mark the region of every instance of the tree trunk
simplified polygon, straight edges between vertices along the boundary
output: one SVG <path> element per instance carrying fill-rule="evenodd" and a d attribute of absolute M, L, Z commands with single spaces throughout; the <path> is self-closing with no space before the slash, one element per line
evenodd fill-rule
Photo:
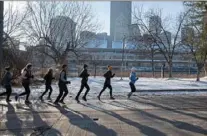
<path fill-rule="evenodd" d="M 152 58 L 151 62 L 152 72 L 152 76 L 155 77 L 154 66 L 154 52 L 151 52 L 151 60 Z"/>
<path fill-rule="evenodd" d="M 3 52 L 3 28 L 4 14 L 4 1 L 0 1 L 0 77 L 1 79 L 3 64 L 3 60 L 2 62 L 3 58 L 3 54 L 2 56 Z"/>
<path fill-rule="evenodd" d="M 168 64 L 169 68 L 169 78 L 172 78 L 172 60 L 169 60 Z"/>
<path fill-rule="evenodd" d="M 95 66 L 95 70 L 94 79 L 96 76 L 96 64 Z"/>
<path fill-rule="evenodd" d="M 197 77 L 196 81 L 200 81 L 200 73 L 203 67 L 203 64 L 202 63 L 198 63 L 197 66 Z"/>
<path fill-rule="evenodd" d="M 200 69 L 198 69 L 197 72 L 197 77 L 196 81 L 200 81 Z"/>

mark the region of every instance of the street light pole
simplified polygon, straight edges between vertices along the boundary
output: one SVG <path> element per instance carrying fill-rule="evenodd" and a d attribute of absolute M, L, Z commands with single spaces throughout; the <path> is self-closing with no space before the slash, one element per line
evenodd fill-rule
<path fill-rule="evenodd" d="M 123 80 L 123 64 L 124 66 L 123 62 L 124 58 L 124 54 L 125 42 L 125 36 L 124 34 L 123 43 L 122 56 L 122 60 L 121 73 L 121 79 L 119 80 Z"/>
<path fill-rule="evenodd" d="M 2 62 L 3 58 L 3 27 L 4 13 L 3 15 L 4 11 L 4 1 L 0 1 L 0 77 L 1 79 L 2 66 L 3 60 Z"/>

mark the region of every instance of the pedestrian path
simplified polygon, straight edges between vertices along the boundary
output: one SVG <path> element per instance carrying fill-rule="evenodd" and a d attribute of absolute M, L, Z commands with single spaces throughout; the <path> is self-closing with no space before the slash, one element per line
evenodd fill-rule
<path fill-rule="evenodd" d="M 38 136 L 36 135 L 51 136 L 124 136 L 136 136 L 141 135 L 156 136 L 179 135 L 194 135 L 202 136 L 207 135 L 207 122 L 206 124 L 207 116 L 207 100 L 205 96 L 155 96 L 151 97 L 145 96 L 132 96 L 131 99 L 117 99 L 113 101 L 108 99 L 104 99 L 101 101 L 91 99 L 86 102 L 81 101 L 82 103 L 78 104 L 73 100 L 66 100 L 66 105 L 55 106 L 52 102 L 46 101 L 43 103 L 32 99 L 33 104 L 29 107 L 21 102 L 14 102 L 7 104 L 4 100 L 0 101 L 0 108 L 1 110 L 0 115 L 1 119 L 0 130 L 1 135 L 16 135 L 21 136 L 26 135 L 30 136 L 31 135 Z"/>

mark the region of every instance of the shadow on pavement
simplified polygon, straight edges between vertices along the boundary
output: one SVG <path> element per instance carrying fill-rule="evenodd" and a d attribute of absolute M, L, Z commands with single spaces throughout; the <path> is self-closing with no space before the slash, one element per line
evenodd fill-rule
<path fill-rule="evenodd" d="M 76 126 L 81 129 L 85 130 L 94 134 L 97 136 L 117 136 L 117 134 L 114 130 L 107 128 L 104 126 L 95 122 L 95 121 L 86 115 L 76 111 L 73 111 L 73 110 L 66 107 L 69 110 L 67 110 L 64 108 L 60 106 L 55 106 L 51 104 L 48 103 L 49 105 L 57 108 L 64 116 L 68 118 L 68 120 L 71 124 Z"/>
<path fill-rule="evenodd" d="M 88 105 L 82 104 L 85 106 L 91 108 L 95 110 L 97 110 L 101 112 L 105 113 L 116 118 L 121 121 L 127 124 L 135 127 L 139 129 L 141 133 L 142 132 L 144 135 L 151 136 L 165 136 L 167 135 L 162 132 L 154 128 L 144 125 L 143 125 L 139 123 L 123 117 L 116 113 L 111 111 L 108 111 L 106 110 L 91 104 L 86 104 Z"/>
<path fill-rule="evenodd" d="M 200 127 L 201 126 L 196 126 L 185 122 L 174 120 L 174 121 L 164 118 L 157 116 L 153 114 L 151 114 L 142 110 L 137 109 L 134 111 L 141 113 L 143 115 L 145 115 L 153 119 L 157 119 L 158 120 L 167 122 L 171 124 L 175 127 L 179 129 L 186 130 L 191 132 L 200 133 L 198 134 L 203 134 L 207 135 L 207 130 Z M 124 104 L 125 103 L 121 103 L 116 101 L 116 103 L 119 103 L 117 104 L 122 105 L 122 108 L 132 109 L 133 108 L 129 106 Z M 111 105 L 118 106 L 114 104 L 113 104 Z"/>
<path fill-rule="evenodd" d="M 201 117 L 197 115 L 191 113 L 187 113 L 180 111 L 177 110 L 169 107 L 154 103 L 150 102 L 145 102 L 147 101 L 144 102 L 139 100 L 131 99 L 130 100 L 134 101 L 132 102 L 140 103 L 150 105 L 154 107 L 162 108 L 163 109 L 173 112 L 185 115 L 189 116 L 203 120 L 207 120 L 207 118 L 205 117 Z"/>
<path fill-rule="evenodd" d="M 26 105 L 30 108 L 28 109 L 29 108 L 19 107 L 17 108 L 27 110 L 31 111 L 31 112 L 33 116 L 33 124 L 35 128 L 34 127 L 33 131 L 30 136 L 41 136 L 45 135 L 49 133 L 50 136 L 62 136 L 61 132 L 54 128 L 53 127 L 54 123 L 52 126 L 50 126 L 44 121 L 43 120 L 39 114 L 34 108 L 32 105 Z M 37 104 L 39 105 L 36 105 L 39 109 L 42 105 Z M 43 105 L 42 109 L 44 107 Z M 56 123 L 56 121 L 53 122 Z"/>
<path fill-rule="evenodd" d="M 4 106 L 8 108 L 7 113 L 6 111 L 6 116 L 7 122 L 5 124 L 9 132 L 10 132 L 14 135 L 19 136 L 24 136 L 22 133 L 22 121 L 20 120 L 15 112 L 15 109 L 9 102 L 8 105 L 0 104 L 2 106 Z"/>

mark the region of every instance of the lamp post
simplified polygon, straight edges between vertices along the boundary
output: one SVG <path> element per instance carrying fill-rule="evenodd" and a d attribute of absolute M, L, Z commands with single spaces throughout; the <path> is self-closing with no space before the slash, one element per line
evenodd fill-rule
<path fill-rule="evenodd" d="M 124 56 L 125 42 L 126 38 L 124 34 L 123 43 L 122 56 L 122 60 L 121 73 L 121 79 L 119 80 L 123 80 L 123 69 L 124 61 L 123 63 L 124 57 Z"/>
<path fill-rule="evenodd" d="M 4 13 L 4 1 L 0 1 L 0 78 L 1 76 L 1 71 L 2 73 L 1 69 L 2 71 L 1 67 L 2 69 L 2 63 L 3 57 L 2 53 L 3 55 L 3 27 Z"/>

